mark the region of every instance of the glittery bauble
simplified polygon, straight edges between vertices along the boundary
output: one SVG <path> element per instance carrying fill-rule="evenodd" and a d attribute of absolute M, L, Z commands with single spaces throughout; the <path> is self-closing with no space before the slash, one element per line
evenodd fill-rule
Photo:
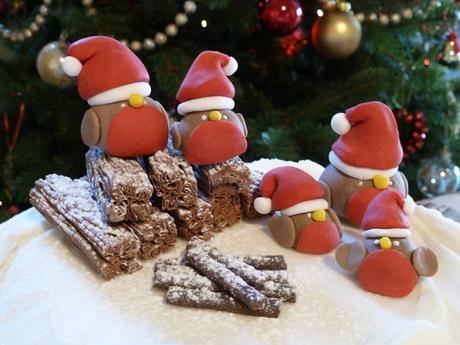
<path fill-rule="evenodd" d="M 312 28 L 311 36 L 315 49 L 323 55 L 329 58 L 338 59 L 346 58 L 354 52 L 358 47 L 361 40 L 361 24 L 352 12 L 345 12 L 338 9 L 333 9 L 326 11 L 322 17 L 318 17 Z"/>
<path fill-rule="evenodd" d="M 284 36 L 292 33 L 299 25 L 301 21 L 303 13 L 301 6 L 297 0 L 265 0 L 258 3 L 259 9 L 259 19 L 262 27 L 268 32 L 276 36 Z"/>
<path fill-rule="evenodd" d="M 425 196 L 430 197 L 443 194 L 455 192 L 460 187 L 460 170 L 458 166 L 451 161 L 449 154 L 442 154 L 422 161 L 420 167 L 417 173 L 417 185 L 419 189 Z"/>
<path fill-rule="evenodd" d="M 460 61 L 460 43 L 457 36 L 456 32 L 450 32 L 447 36 L 442 49 L 437 57 L 439 62 L 449 65 L 457 65 Z"/>
<path fill-rule="evenodd" d="M 75 83 L 75 78 L 70 77 L 65 74 L 62 68 L 62 63 L 66 54 L 67 45 L 64 42 L 58 41 L 50 42 L 42 48 L 38 55 L 36 65 L 39 75 L 46 83 L 59 88 L 67 88 L 72 87 Z"/>

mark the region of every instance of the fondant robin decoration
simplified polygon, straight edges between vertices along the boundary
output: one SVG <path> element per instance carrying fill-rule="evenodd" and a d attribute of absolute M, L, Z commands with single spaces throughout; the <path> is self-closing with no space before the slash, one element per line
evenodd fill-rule
<path fill-rule="evenodd" d="M 390 108 L 381 102 L 367 102 L 355 106 L 349 109 L 344 113 L 339 113 L 333 116 L 331 122 L 332 129 L 341 136 L 333 145 L 329 155 L 330 163 L 319 178 L 329 186 L 331 193 L 331 199 L 332 207 L 338 215 L 345 218 L 354 225 L 360 225 L 365 211 L 370 201 L 378 194 L 388 188 L 394 188 L 406 196 L 408 192 L 408 184 L 404 175 L 397 170 L 403 155 L 396 121 Z"/>
<path fill-rule="evenodd" d="M 171 132 L 174 147 L 182 151 L 185 157 L 190 163 L 203 165 L 219 163 L 228 160 L 245 152 L 247 148 L 246 138 L 247 130 L 243 115 L 233 112 L 235 89 L 228 77 L 237 71 L 238 64 L 234 58 L 216 51 L 203 51 L 195 60 L 190 68 L 177 93 L 176 98 L 179 103 L 177 111 L 184 118 L 172 125 Z"/>
<path fill-rule="evenodd" d="M 168 116 L 161 104 L 149 97 L 151 90 L 149 83 L 149 75 L 145 67 L 136 55 L 127 47 L 120 42 L 112 38 L 103 36 L 92 36 L 77 41 L 70 45 L 63 63 L 64 72 L 71 76 L 78 76 L 78 88 L 81 98 L 87 101 L 91 107 L 84 115 L 81 126 L 81 136 L 84 143 L 89 146 L 97 146 L 112 156 L 123 157 L 132 157 L 151 154 L 166 147 L 168 136 Z"/>
<path fill-rule="evenodd" d="M 410 214 L 415 206 L 412 200 L 405 200 L 399 192 L 390 188 L 377 195 L 370 203 L 364 215 L 362 225 L 364 241 L 357 241 L 340 245 L 336 250 L 335 254 L 337 263 L 343 268 L 356 273 L 360 284 L 364 290 L 381 295 L 393 297 L 403 297 L 409 294 L 416 286 L 419 276 L 429 277 L 437 272 L 438 264 L 436 256 L 429 248 L 416 246 L 410 239 L 410 225 L 406 213 Z"/>
<path fill-rule="evenodd" d="M 256 211 L 262 214 L 267 214 L 273 211 L 280 211 L 278 215 L 273 215 L 269 221 L 268 226 L 276 242 L 287 248 L 294 248 L 302 253 L 321 254 L 327 253 L 336 248 L 340 241 L 341 233 L 340 221 L 334 211 L 329 207 L 327 186 L 317 181 L 306 172 L 296 167 L 285 166 L 271 170 L 263 176 L 260 186 L 260 197 L 255 199 L 254 204 Z"/>

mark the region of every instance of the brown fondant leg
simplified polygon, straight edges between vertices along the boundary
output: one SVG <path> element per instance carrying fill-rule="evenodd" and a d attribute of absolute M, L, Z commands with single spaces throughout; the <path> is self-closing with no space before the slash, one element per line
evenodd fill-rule
<path fill-rule="evenodd" d="M 287 248 L 291 248 L 294 246 L 296 238 L 296 233 L 294 224 L 292 220 L 287 216 L 281 215 L 283 216 L 273 216 L 269 221 L 268 225 L 271 232 L 276 242 L 282 246 Z"/>
<path fill-rule="evenodd" d="M 418 247 L 412 254 L 412 264 L 415 270 L 420 276 L 424 276 L 429 277 L 434 275 L 437 271 L 438 267 L 438 263 L 437 258 L 433 251 L 426 247 Z"/>

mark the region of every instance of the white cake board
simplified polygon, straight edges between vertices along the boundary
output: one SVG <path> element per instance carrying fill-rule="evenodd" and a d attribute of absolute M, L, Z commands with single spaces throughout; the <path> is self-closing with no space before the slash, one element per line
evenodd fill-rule
<path fill-rule="evenodd" d="M 56 230 L 34 209 L 30 209 L 0 225 L 0 344 L 79 344 L 137 344 L 175 345 L 184 344 L 216 345 L 221 344 L 313 344 L 317 345 L 326 344 L 460 344 L 460 225 L 444 217 L 438 212 L 418 206 L 411 220 L 414 241 L 419 245 L 427 245 L 435 251 L 441 268 L 435 277 L 422 279 L 410 295 L 401 299 L 384 297 L 368 293 L 360 289 L 352 275 L 340 269 L 335 262 L 333 253 L 321 256 L 309 255 L 282 248 L 273 241 L 265 227 L 267 218 L 251 221 L 243 221 L 218 234 L 211 240 L 211 244 L 228 253 L 237 255 L 250 254 L 281 254 L 286 256 L 291 279 L 297 288 L 297 304 L 285 304 L 278 319 L 258 318 L 208 310 L 189 309 L 168 305 L 163 302 L 164 291 L 151 289 L 154 260 L 144 262 L 144 269 L 131 275 L 125 275 L 108 282 L 98 278 L 75 247 Z M 179 240 L 178 244 L 163 257 L 179 256 L 185 246 L 185 241 Z M 268 170 L 281 162 L 260 161 L 253 165 Z M 316 163 L 306 163 L 301 165 L 313 175 L 319 176 Z M 346 229 L 344 241 L 360 236 L 357 230 Z"/>

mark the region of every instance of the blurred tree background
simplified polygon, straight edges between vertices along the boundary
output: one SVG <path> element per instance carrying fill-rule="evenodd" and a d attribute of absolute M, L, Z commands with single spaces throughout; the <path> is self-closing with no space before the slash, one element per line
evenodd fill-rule
<path fill-rule="evenodd" d="M 36 179 L 53 172 L 75 177 L 84 175 L 84 154 L 86 150 L 80 139 L 80 120 L 88 106 L 79 97 L 73 81 L 63 76 L 60 66 L 67 44 L 89 35 L 108 35 L 124 41 L 138 54 L 150 72 L 153 98 L 158 100 L 175 116 L 175 94 L 188 68 L 199 52 L 206 49 L 219 50 L 235 57 L 239 62 L 239 70 L 232 79 L 236 87 L 236 109 L 245 115 L 249 128 L 249 149 L 243 158 L 248 161 L 264 157 L 275 157 L 289 160 L 310 159 L 326 165 L 329 148 L 337 137 L 330 128 L 329 122 L 332 115 L 363 101 L 380 100 L 393 108 L 398 121 L 405 155 L 401 168 L 409 178 L 412 194 L 418 197 L 455 190 L 458 183 L 456 163 L 460 161 L 459 117 L 456 92 L 460 51 L 456 37 L 458 1 L 387 1 L 321 2 L 314 0 L 225 0 L 169 1 L 47 0 L 0 0 L 0 112 L 2 116 L 1 185 L 1 219 L 28 207 L 28 192 Z"/>

